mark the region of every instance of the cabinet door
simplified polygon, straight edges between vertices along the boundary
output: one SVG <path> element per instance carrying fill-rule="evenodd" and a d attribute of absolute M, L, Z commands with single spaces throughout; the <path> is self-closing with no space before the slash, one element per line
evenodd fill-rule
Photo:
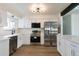
<path fill-rule="evenodd" d="M 18 28 L 24 28 L 24 20 L 23 19 L 19 19 L 18 24 Z"/>
<path fill-rule="evenodd" d="M 61 40 L 60 36 L 57 36 L 57 49 L 60 53 L 60 40 Z"/>
<path fill-rule="evenodd" d="M 62 55 L 65 56 L 65 44 L 63 43 L 65 43 L 63 39 L 61 39 L 60 43 L 60 47 L 59 47 Z"/>
<path fill-rule="evenodd" d="M 22 34 L 23 44 L 30 44 L 30 35 L 28 34 L 29 35 L 25 34 L 23 36 Z"/>
<path fill-rule="evenodd" d="M 71 56 L 79 56 L 79 44 L 73 43 L 71 45 Z"/>
<path fill-rule="evenodd" d="M 7 26 L 7 12 L 5 11 L 0 10 L 0 26 Z"/>
<path fill-rule="evenodd" d="M 18 19 L 19 18 L 15 19 L 15 29 L 19 28 L 18 27 Z"/>
<path fill-rule="evenodd" d="M 23 43 L 22 35 L 19 35 L 18 37 L 17 44 L 17 48 L 21 47 Z"/>
<path fill-rule="evenodd" d="M 24 28 L 31 28 L 31 24 L 30 20 L 26 19 L 24 21 Z"/>
<path fill-rule="evenodd" d="M 0 41 L 0 56 L 9 56 L 9 40 L 7 39 L 5 40 Z"/>
<path fill-rule="evenodd" d="M 65 56 L 71 56 L 71 45 L 70 47 L 71 42 L 67 40 L 66 39 L 64 45 L 65 43 Z"/>
<path fill-rule="evenodd" d="M 65 55 L 64 52 L 64 48 L 65 44 L 64 46 L 64 41 L 61 36 L 57 36 L 57 49 L 61 55 Z"/>

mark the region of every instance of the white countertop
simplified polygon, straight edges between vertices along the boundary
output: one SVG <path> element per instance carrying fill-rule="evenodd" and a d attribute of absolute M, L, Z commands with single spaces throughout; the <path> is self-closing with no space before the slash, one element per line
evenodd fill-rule
<path fill-rule="evenodd" d="M 7 35 L 3 37 L 9 38 L 13 36 L 17 36 L 19 34 L 15 34 L 11 35 Z"/>
<path fill-rule="evenodd" d="M 61 38 L 61 39 L 68 40 L 72 42 L 77 43 L 79 44 L 79 36 L 69 35 L 57 35 L 62 37 Z"/>
<path fill-rule="evenodd" d="M 19 34 L 14 34 L 12 35 L 0 36 L 0 41 L 9 39 L 9 38 L 13 36 L 17 36 Z"/>

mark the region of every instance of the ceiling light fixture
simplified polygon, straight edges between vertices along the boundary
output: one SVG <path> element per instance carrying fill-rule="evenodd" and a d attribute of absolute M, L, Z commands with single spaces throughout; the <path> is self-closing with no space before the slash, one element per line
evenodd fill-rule
<path fill-rule="evenodd" d="M 42 4 L 35 4 L 31 7 L 33 8 L 31 9 L 33 13 L 42 13 L 46 11 L 46 7 Z"/>

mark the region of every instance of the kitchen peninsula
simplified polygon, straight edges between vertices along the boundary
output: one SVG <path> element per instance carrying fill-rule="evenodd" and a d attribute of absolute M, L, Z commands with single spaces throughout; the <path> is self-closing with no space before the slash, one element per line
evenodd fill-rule
<path fill-rule="evenodd" d="M 69 35 L 62 35 L 58 34 L 57 37 L 57 49 L 59 53 L 63 56 L 79 56 L 79 36 Z"/>

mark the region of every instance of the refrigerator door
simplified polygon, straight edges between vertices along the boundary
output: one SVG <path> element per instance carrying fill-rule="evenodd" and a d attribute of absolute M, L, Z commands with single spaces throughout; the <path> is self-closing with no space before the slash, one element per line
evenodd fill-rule
<path fill-rule="evenodd" d="M 44 25 L 44 41 L 46 46 L 53 46 L 51 45 L 55 46 L 54 45 L 56 46 L 56 34 L 58 33 L 58 29 L 57 24 L 56 22 L 45 22 Z"/>

